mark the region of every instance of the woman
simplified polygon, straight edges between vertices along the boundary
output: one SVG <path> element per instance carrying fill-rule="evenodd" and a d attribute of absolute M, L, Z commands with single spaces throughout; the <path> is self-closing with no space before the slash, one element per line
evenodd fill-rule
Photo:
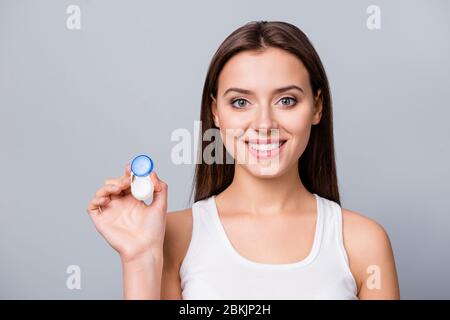
<path fill-rule="evenodd" d="M 154 201 L 149 207 L 130 196 L 129 164 L 121 178 L 105 180 L 105 185 L 97 191 L 88 208 L 96 228 L 120 255 L 122 260 L 125 298 L 132 299 L 399 299 L 399 289 L 393 253 L 388 236 L 378 223 L 360 214 L 340 207 L 334 152 L 331 99 L 327 77 L 319 57 L 305 34 L 288 22 L 250 22 L 235 31 L 219 46 L 210 64 L 203 91 L 201 113 L 202 133 L 212 129 L 218 130 L 223 144 L 214 154 L 215 160 L 223 155 L 231 156 L 235 161 L 203 161 L 197 165 L 195 176 L 195 202 L 191 208 L 167 214 L 167 185 L 152 171 L 151 178 L 155 185 Z M 204 157 L 210 142 L 203 140 L 199 155 Z"/>

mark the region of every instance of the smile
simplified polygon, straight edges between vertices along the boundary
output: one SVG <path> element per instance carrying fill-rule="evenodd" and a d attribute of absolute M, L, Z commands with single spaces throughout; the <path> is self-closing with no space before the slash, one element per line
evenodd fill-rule
<path fill-rule="evenodd" d="M 246 146 L 250 154 L 258 159 L 266 159 L 271 158 L 278 155 L 281 151 L 284 144 L 285 144 L 286 140 L 279 140 L 277 141 L 263 141 L 265 142 L 257 141 L 245 141 Z"/>

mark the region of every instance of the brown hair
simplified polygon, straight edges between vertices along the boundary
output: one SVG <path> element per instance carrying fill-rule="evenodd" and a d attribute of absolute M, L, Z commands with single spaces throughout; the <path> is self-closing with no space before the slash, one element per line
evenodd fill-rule
<path fill-rule="evenodd" d="M 205 147 L 210 143 L 202 138 L 205 131 L 211 128 L 217 128 L 214 123 L 211 107 L 212 103 L 212 96 L 216 98 L 218 77 L 223 67 L 230 58 L 245 50 L 262 51 L 266 48 L 271 47 L 281 48 L 297 56 L 302 62 L 308 71 L 311 85 L 314 96 L 321 90 L 320 97 L 322 101 L 322 114 L 321 121 L 312 127 L 309 141 L 304 152 L 298 160 L 298 168 L 301 180 L 308 191 L 334 201 L 340 204 L 335 162 L 331 96 L 327 77 L 321 61 L 317 53 L 307 37 L 300 29 L 290 23 L 275 21 L 258 21 L 248 23 L 231 33 L 219 47 L 211 60 L 204 84 L 201 106 L 201 127 L 199 141 L 198 155 L 191 195 L 195 192 L 194 201 L 198 201 L 219 193 L 226 189 L 232 182 L 234 174 L 234 163 L 208 164 L 201 160 Z M 222 154 L 226 154 L 226 150 L 222 143 Z"/>

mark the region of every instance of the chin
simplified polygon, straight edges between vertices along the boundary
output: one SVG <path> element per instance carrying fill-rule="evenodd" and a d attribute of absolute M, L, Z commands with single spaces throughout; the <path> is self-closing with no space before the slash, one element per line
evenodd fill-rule
<path fill-rule="evenodd" d="M 271 165 L 269 164 L 265 165 L 259 164 L 243 164 L 239 165 L 241 166 L 249 173 L 253 176 L 256 177 L 263 179 L 270 179 L 278 177 L 284 174 L 285 170 L 284 166 L 278 165 L 280 164 L 275 165 Z"/>

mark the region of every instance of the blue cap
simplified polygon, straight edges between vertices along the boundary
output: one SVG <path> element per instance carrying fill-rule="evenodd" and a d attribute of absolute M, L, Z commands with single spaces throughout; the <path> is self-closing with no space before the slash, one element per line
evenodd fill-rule
<path fill-rule="evenodd" d="M 135 176 L 143 177 L 149 175 L 153 169 L 154 164 L 153 163 L 152 159 L 146 155 L 140 155 L 136 157 L 132 160 L 131 166 L 131 170 Z"/>

